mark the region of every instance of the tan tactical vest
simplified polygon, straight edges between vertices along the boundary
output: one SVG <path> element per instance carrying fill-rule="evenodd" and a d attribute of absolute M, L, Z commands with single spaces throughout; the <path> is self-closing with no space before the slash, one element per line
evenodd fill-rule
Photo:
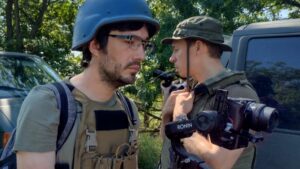
<path fill-rule="evenodd" d="M 105 110 L 110 111 L 114 114 L 114 111 L 121 111 L 125 113 L 127 117 L 129 125 L 128 128 L 113 130 L 96 130 L 96 120 L 95 110 L 99 109 L 99 105 L 94 102 L 90 101 L 85 95 L 76 90 L 73 93 L 75 97 L 81 104 L 82 112 L 79 123 L 76 128 L 78 128 L 76 136 L 73 138 L 76 140 L 75 143 L 73 161 L 73 168 L 76 169 L 138 169 L 137 152 L 137 135 L 138 123 L 135 125 L 132 124 L 132 119 L 129 113 L 129 109 L 126 104 L 123 104 L 121 97 L 125 97 L 122 95 L 116 96 L 116 105 L 112 106 L 107 106 Z M 110 123 L 114 123 L 113 119 Z"/>

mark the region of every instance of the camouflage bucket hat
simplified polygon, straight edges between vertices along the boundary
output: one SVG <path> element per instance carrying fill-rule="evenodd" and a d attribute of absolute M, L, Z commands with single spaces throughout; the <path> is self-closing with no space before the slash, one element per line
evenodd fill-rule
<path fill-rule="evenodd" d="M 213 18 L 206 16 L 196 16 L 184 20 L 177 25 L 172 37 L 162 39 L 162 44 L 171 44 L 173 40 L 186 39 L 190 38 L 193 39 L 201 39 L 220 46 L 223 50 L 224 51 L 232 51 L 232 48 L 228 45 L 224 43 L 223 30 L 221 23 L 217 20 Z"/>

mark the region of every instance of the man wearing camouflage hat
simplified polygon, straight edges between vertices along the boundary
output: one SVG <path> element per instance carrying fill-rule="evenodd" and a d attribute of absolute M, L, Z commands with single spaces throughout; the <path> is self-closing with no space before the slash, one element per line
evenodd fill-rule
<path fill-rule="evenodd" d="M 257 93 L 251 88 L 251 84 L 247 80 L 244 73 L 240 72 L 233 72 L 225 68 L 222 64 L 220 58 L 223 51 L 232 51 L 231 47 L 224 43 L 222 24 L 216 19 L 206 16 L 196 16 L 187 19 L 179 23 L 173 33 L 172 37 L 163 39 L 162 44 L 171 44 L 173 52 L 169 61 L 174 64 L 177 72 L 180 76 L 187 79 L 188 84 L 191 79 L 198 83 L 191 89 L 179 90 L 171 93 L 166 101 L 162 111 L 163 120 L 161 129 L 164 130 L 165 124 L 171 121 L 181 120 L 193 117 L 204 110 L 212 110 L 212 106 L 215 98 L 215 93 L 216 89 L 223 89 L 228 90 L 228 96 L 233 97 L 240 97 L 258 100 Z M 197 168 L 230 169 L 228 168 L 251 169 L 254 157 L 254 146 L 252 145 L 245 149 L 229 150 L 214 144 L 207 138 L 196 132 L 190 137 L 183 139 L 184 148 L 190 153 L 195 155 L 203 160 L 203 164 L 181 164 L 179 159 L 170 146 L 170 140 L 164 136 L 163 148 L 161 158 L 161 169 L 180 168 Z M 196 92 L 196 88 L 201 88 L 202 90 Z"/>

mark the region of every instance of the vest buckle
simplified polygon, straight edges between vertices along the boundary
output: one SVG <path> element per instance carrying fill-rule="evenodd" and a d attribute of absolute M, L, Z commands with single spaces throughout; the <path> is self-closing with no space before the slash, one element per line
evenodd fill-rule
<path fill-rule="evenodd" d="M 136 152 L 138 148 L 138 141 L 137 143 L 138 132 L 137 130 L 133 128 L 129 128 L 129 142 L 130 148 L 128 152 L 129 156 L 130 155 Z"/>
<path fill-rule="evenodd" d="M 96 152 L 97 143 L 96 136 L 96 132 L 97 131 L 93 130 L 86 129 L 86 137 L 87 135 L 85 147 L 86 148 L 86 152 L 90 153 L 95 152 Z"/>

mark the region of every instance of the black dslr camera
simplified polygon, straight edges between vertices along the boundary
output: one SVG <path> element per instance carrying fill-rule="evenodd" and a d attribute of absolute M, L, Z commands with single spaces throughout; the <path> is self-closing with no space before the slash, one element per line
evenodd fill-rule
<path fill-rule="evenodd" d="M 179 139 L 191 136 L 196 130 L 203 135 L 210 135 L 211 141 L 215 144 L 228 149 L 235 149 L 245 147 L 247 147 L 249 142 L 255 143 L 263 140 L 263 137 L 251 133 L 250 130 L 258 131 L 271 132 L 277 126 L 279 113 L 275 108 L 265 106 L 265 104 L 257 103 L 253 100 L 244 98 L 234 98 L 228 97 L 228 91 L 220 89 L 216 91 L 216 96 L 213 108 L 213 110 L 209 110 L 198 113 L 195 117 L 190 120 L 186 120 L 168 123 L 165 128 L 165 132 L 168 138 L 171 140 L 174 151 L 181 157 L 186 158 L 194 159 L 194 157 L 187 153 L 184 149 Z"/>

